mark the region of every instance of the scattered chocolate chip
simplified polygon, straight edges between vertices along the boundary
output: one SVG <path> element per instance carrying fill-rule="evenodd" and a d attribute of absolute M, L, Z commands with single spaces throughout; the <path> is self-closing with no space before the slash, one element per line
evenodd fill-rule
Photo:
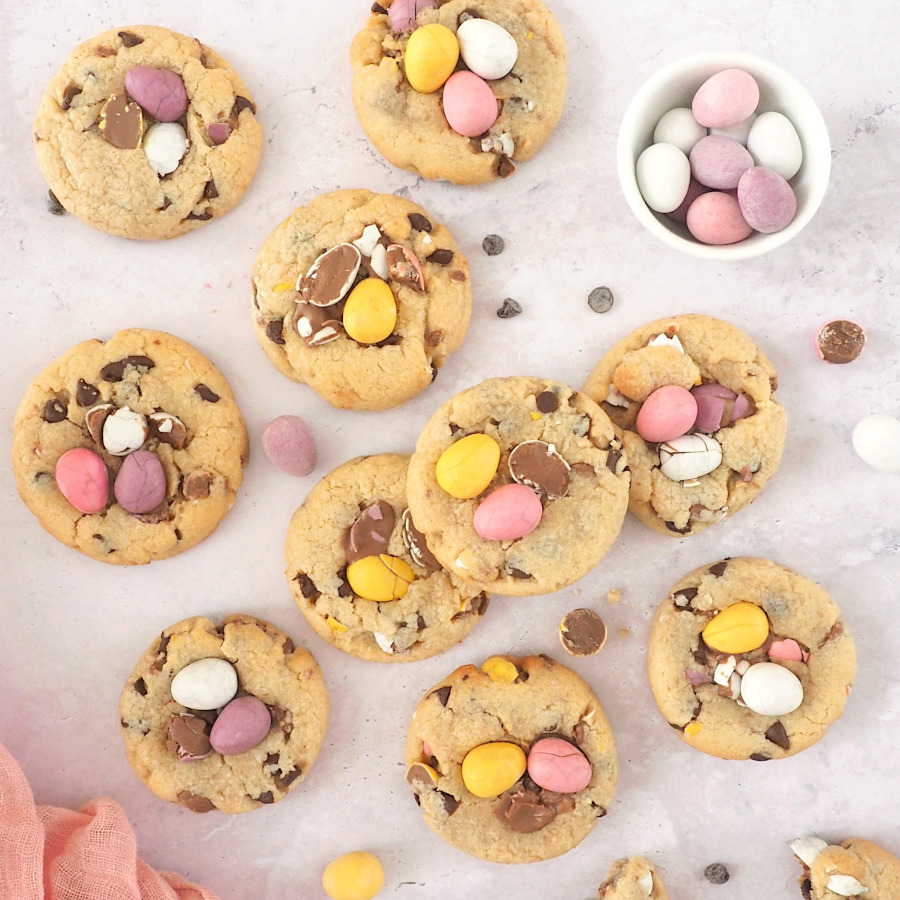
<path fill-rule="evenodd" d="M 139 678 L 133 685 L 135 691 L 141 695 L 146 697 L 147 691 L 147 687 L 145 682 L 143 678 Z"/>
<path fill-rule="evenodd" d="M 847 320 L 835 320 L 824 325 L 816 335 L 816 347 L 818 355 L 826 362 L 837 364 L 845 364 L 853 361 L 861 354 L 866 342 L 866 333 L 861 327 Z"/>
<path fill-rule="evenodd" d="M 451 686 L 443 686 L 432 692 L 438 699 L 441 703 L 442 706 L 446 707 L 451 691 Z"/>
<path fill-rule="evenodd" d="M 514 172 L 516 168 L 511 159 L 505 155 L 501 155 L 497 167 L 497 174 L 502 178 L 507 178 Z"/>
<path fill-rule="evenodd" d="M 604 313 L 610 310 L 613 306 L 614 298 L 611 290 L 607 287 L 603 286 L 595 288 L 591 291 L 588 297 L 588 305 L 595 313 Z"/>
<path fill-rule="evenodd" d="M 197 813 L 204 813 L 216 809 L 215 805 L 207 798 L 188 791 L 180 791 L 176 798 L 178 803 Z"/>
<path fill-rule="evenodd" d="M 485 253 L 489 256 L 496 256 L 502 253 L 505 247 L 505 243 L 502 237 L 496 234 L 489 234 L 482 240 L 482 247 Z"/>
<path fill-rule="evenodd" d="M 208 498 L 213 480 L 213 476 L 209 473 L 201 470 L 197 470 L 190 473 L 184 480 L 182 488 L 182 492 L 185 498 L 189 500 L 199 500 Z"/>
<path fill-rule="evenodd" d="M 138 45 L 142 43 L 143 39 L 133 33 L 126 31 L 121 31 L 117 33 L 126 48 L 130 48 Z"/>
<path fill-rule="evenodd" d="M 559 400 L 556 394 L 551 391 L 543 391 L 536 396 L 536 406 L 539 412 L 544 413 L 554 412 L 559 406 Z"/>
<path fill-rule="evenodd" d="M 726 570 L 727 566 L 727 560 L 715 564 L 708 569 L 709 574 L 710 574 L 717 578 L 722 576 Z"/>
<path fill-rule="evenodd" d="M 120 149 L 131 150 L 139 147 L 143 136 L 143 114 L 141 108 L 136 102 L 130 100 L 124 92 L 120 95 L 112 94 L 102 108 L 100 115 L 100 128 L 103 138 L 112 145 Z"/>
<path fill-rule="evenodd" d="M 454 257 L 453 251 L 448 249 L 438 249 L 426 257 L 426 261 L 445 266 L 450 264 Z"/>
<path fill-rule="evenodd" d="M 413 229 L 429 233 L 432 231 L 432 223 L 424 216 L 418 213 L 410 213 L 407 217 Z"/>
<path fill-rule="evenodd" d="M 777 721 L 767 729 L 765 735 L 766 739 L 780 747 L 785 751 L 789 751 L 789 740 L 785 728 L 781 722 Z"/>
<path fill-rule="evenodd" d="M 72 102 L 78 95 L 82 93 L 82 88 L 71 84 L 64 90 L 63 98 L 60 105 L 62 110 L 68 110 L 71 106 Z"/>
<path fill-rule="evenodd" d="M 594 801 L 591 801 L 591 807 L 593 808 L 595 816 L 598 818 L 606 817 L 607 813 L 607 809 Z"/>
<path fill-rule="evenodd" d="M 757 753 L 753 753 L 749 758 L 755 761 L 768 761 L 772 758 L 767 755 Z"/>
<path fill-rule="evenodd" d="M 198 383 L 195 387 L 195 391 L 203 400 L 211 403 L 215 403 L 219 401 L 220 397 L 206 385 L 202 383 Z"/>
<path fill-rule="evenodd" d="M 314 600 L 321 596 L 312 579 L 306 573 L 298 572 L 294 579 L 298 584 L 302 595 L 305 599 Z"/>
<path fill-rule="evenodd" d="M 271 791 L 264 792 L 254 799 L 263 804 L 271 804 L 275 802 L 273 794 Z"/>
<path fill-rule="evenodd" d="M 459 808 L 459 801 L 452 795 L 446 792 L 439 791 L 445 810 L 448 816 L 450 816 Z"/>
<path fill-rule="evenodd" d="M 416 623 L 417 631 L 421 632 L 425 629 L 427 624 L 425 619 L 421 614 L 417 614 L 417 621 Z"/>
<path fill-rule="evenodd" d="M 515 300 L 511 298 L 505 298 L 500 308 L 498 308 L 497 313 L 498 317 L 505 319 L 514 317 L 522 313 L 522 306 Z"/>
<path fill-rule="evenodd" d="M 272 319 L 267 322 L 265 326 L 265 332 L 268 339 L 278 345 L 284 345 L 286 342 L 283 336 L 284 321 L 282 317 L 281 319 Z"/>
<path fill-rule="evenodd" d="M 66 211 L 52 190 L 48 191 L 48 195 L 46 203 L 47 209 L 52 215 L 60 216 L 64 215 Z"/>
<path fill-rule="evenodd" d="M 48 401 L 44 407 L 43 416 L 44 420 L 49 423 L 57 423 L 66 419 L 67 415 L 67 407 L 59 400 L 55 398 Z"/>
<path fill-rule="evenodd" d="M 720 863 L 715 863 L 707 866 L 704 871 L 704 876 L 711 884 L 725 884 L 729 879 L 729 873 L 725 865 Z"/>
<path fill-rule="evenodd" d="M 242 96 L 236 96 L 235 101 L 235 112 L 238 116 L 243 110 L 248 109 L 255 115 L 257 110 L 256 105 L 248 99 Z"/>
<path fill-rule="evenodd" d="M 560 639 L 564 649 L 574 656 L 581 657 L 596 654 L 604 645 L 607 638 L 607 629 L 601 618 L 595 611 L 584 608 L 580 608 L 571 611 L 563 619 L 559 628 Z"/>
<path fill-rule="evenodd" d="M 98 389 L 94 386 L 79 378 L 76 387 L 76 401 L 79 406 L 84 407 L 89 407 L 95 404 L 100 395 Z"/>
<path fill-rule="evenodd" d="M 213 218 L 213 213 L 207 210 L 199 214 L 193 212 L 193 211 L 186 216 L 184 220 L 190 220 L 207 221 Z"/>
<path fill-rule="evenodd" d="M 770 389 L 773 393 L 778 389 L 778 379 L 776 375 L 770 377 L 769 381 L 770 385 Z"/>

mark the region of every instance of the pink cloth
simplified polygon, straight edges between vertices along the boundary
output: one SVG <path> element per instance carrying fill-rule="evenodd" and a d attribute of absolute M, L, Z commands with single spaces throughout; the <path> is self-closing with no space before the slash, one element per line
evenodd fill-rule
<path fill-rule="evenodd" d="M 78 812 L 49 806 L 36 806 L 24 774 L 8 751 L 0 744 L 0 899 L 5 900 L 169 900 L 216 900 L 215 895 L 171 873 L 157 872 L 137 857 L 135 836 L 120 806 L 108 799 L 96 799 L 83 806 Z"/>

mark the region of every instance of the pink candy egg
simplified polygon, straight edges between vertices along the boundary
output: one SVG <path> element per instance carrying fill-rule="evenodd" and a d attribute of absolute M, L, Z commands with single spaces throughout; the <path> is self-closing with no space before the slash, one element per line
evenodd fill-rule
<path fill-rule="evenodd" d="M 237 698 L 228 703 L 216 719 L 210 734 L 210 744 L 215 751 L 223 755 L 234 755 L 245 752 L 256 746 L 266 737 L 271 725 L 271 715 L 267 706 L 257 698 L 249 695 Z"/>
<path fill-rule="evenodd" d="M 741 122 L 754 112 L 759 102 L 759 87 L 754 78 L 746 71 L 734 68 L 724 70 L 712 76 L 703 83 L 694 96 L 692 103 L 692 111 L 697 122 L 702 125 L 711 128 L 721 128 Z"/>
<path fill-rule="evenodd" d="M 698 431 L 711 434 L 750 414 L 752 410 L 751 400 L 744 394 L 739 395 L 720 384 L 710 383 L 694 387 L 691 391 L 697 405 L 697 415 L 694 425 Z"/>
<path fill-rule="evenodd" d="M 299 417 L 288 415 L 275 418 L 263 431 L 262 442 L 264 451 L 271 461 L 288 474 L 299 477 L 307 475 L 315 468 L 317 461 L 317 453 L 313 435 L 308 425 Z"/>
<path fill-rule="evenodd" d="M 499 116 L 497 100 L 492 90 L 482 78 L 470 71 L 457 71 L 447 80 L 443 88 L 443 111 L 449 125 L 457 133 L 467 137 L 476 137 L 488 131 Z"/>
<path fill-rule="evenodd" d="M 129 512 L 136 514 L 147 513 L 159 506 L 165 498 L 167 485 L 165 471 L 157 455 L 151 451 L 139 450 L 128 455 L 124 460 L 115 480 L 114 489 L 116 500 Z"/>
<path fill-rule="evenodd" d="M 696 180 L 707 187 L 723 190 L 737 188 L 742 175 L 754 166 L 752 157 L 746 148 L 736 140 L 722 135 L 709 135 L 696 143 L 690 153 L 691 173 Z"/>
<path fill-rule="evenodd" d="M 709 245 L 722 245 L 734 243 L 745 239 L 752 233 L 752 229 L 743 218 L 737 199 L 727 193 L 712 191 L 699 196 L 687 211 L 686 224 L 689 231 L 698 240 Z"/>
<path fill-rule="evenodd" d="M 592 767 L 585 755 L 574 745 L 560 738 L 550 737 L 538 740 L 532 747 L 527 758 L 527 770 L 529 775 L 536 784 L 547 790 L 562 793 L 573 793 L 583 789 L 590 783 L 592 776 Z"/>
<path fill-rule="evenodd" d="M 109 483 L 107 467 L 99 455 L 87 448 L 75 448 L 64 453 L 57 462 L 55 469 L 56 483 L 66 500 L 82 513 L 89 514 L 98 512 L 106 507 L 109 491 Z"/>
<path fill-rule="evenodd" d="M 124 81 L 126 90 L 129 96 L 160 122 L 174 122 L 186 112 L 188 105 L 188 100 L 184 84 L 180 76 L 175 71 L 144 66 L 137 66 L 125 72 Z"/>
<path fill-rule="evenodd" d="M 528 534 L 535 529 L 541 520 L 543 509 L 538 495 L 529 487 L 515 482 L 496 489 L 486 496 L 476 508 L 473 518 L 473 525 L 476 531 L 483 539 L 496 541 L 515 540 Z"/>
<path fill-rule="evenodd" d="M 744 173 L 739 180 L 737 197 L 743 217 L 752 228 L 763 233 L 773 233 L 781 230 L 791 222 L 796 214 L 797 200 L 792 188 L 784 178 L 772 170 L 762 167 L 753 167 Z"/>
<path fill-rule="evenodd" d="M 396 32 L 411 32 L 418 27 L 416 19 L 418 13 L 422 10 L 435 7 L 435 0 L 395 0 L 388 9 L 388 13 L 392 30 Z"/>
<path fill-rule="evenodd" d="M 667 385 L 657 389 L 648 396 L 639 410 L 636 421 L 637 431 L 644 440 L 655 443 L 672 440 L 685 434 L 694 424 L 697 414 L 697 402 L 689 390 L 677 385 Z"/>

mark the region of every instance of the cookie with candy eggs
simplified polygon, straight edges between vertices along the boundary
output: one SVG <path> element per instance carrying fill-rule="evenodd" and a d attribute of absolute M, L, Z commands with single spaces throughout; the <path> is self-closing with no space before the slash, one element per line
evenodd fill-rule
<path fill-rule="evenodd" d="M 808 900 L 828 900 L 835 897 L 865 898 L 869 900 L 892 900 L 900 895 L 900 859 L 873 842 L 858 838 L 851 838 L 830 846 L 825 840 L 814 837 L 802 837 L 791 842 L 791 850 L 803 865 L 803 875 L 800 881 L 801 895 Z"/>
<path fill-rule="evenodd" d="M 786 411 L 776 399 L 777 375 L 774 366 L 748 336 L 729 323 L 705 315 L 687 314 L 659 320 L 638 328 L 606 353 L 587 380 L 583 390 L 609 415 L 624 446 L 632 474 L 629 509 L 644 524 L 658 532 L 674 537 L 690 536 L 736 513 L 756 498 L 777 469 L 782 455 L 787 425 Z"/>
<path fill-rule="evenodd" d="M 468 263 L 450 232 L 419 206 L 400 197 L 350 189 L 325 194 L 300 207 L 268 236 L 257 257 L 252 280 L 254 329 L 261 346 L 280 372 L 289 378 L 309 385 L 334 406 L 343 409 L 387 409 L 402 403 L 424 390 L 466 335 L 471 314 L 471 287 Z"/>
<path fill-rule="evenodd" d="M 34 139 L 39 162 L 53 197 L 63 208 L 90 225 L 114 235 L 139 239 L 160 239 L 180 236 L 233 209 L 254 178 L 262 148 L 262 134 L 251 93 L 226 61 L 198 40 L 161 27 L 142 25 L 106 31 L 76 47 L 49 84 L 34 124 Z"/>
<path fill-rule="evenodd" d="M 618 778 L 614 736 L 600 704 L 590 687 L 572 671 L 544 654 L 524 657 L 493 656 L 480 666 L 463 665 L 432 688 L 416 707 L 408 733 L 406 747 L 407 781 L 427 824 L 439 837 L 466 853 L 490 861 L 506 863 L 534 862 L 561 855 L 580 843 L 608 811 Z"/>
<path fill-rule="evenodd" d="M 208 537 L 233 505 L 249 454 L 247 430 L 229 385 L 215 366 L 191 345 L 169 334 L 141 329 L 122 330 L 105 343 L 95 339 L 78 344 L 40 373 L 26 392 L 15 417 L 12 456 L 18 492 L 44 528 L 58 540 L 97 560 L 116 565 L 141 564 L 177 555 Z"/>
<path fill-rule="evenodd" d="M 600 886 L 598 892 L 598 900 L 669 900 L 669 894 L 655 866 L 641 855 L 629 858 L 616 860 L 612 865 L 606 879 Z"/>
<path fill-rule="evenodd" d="M 155 795 L 199 813 L 215 810 L 238 814 L 280 801 L 304 780 L 319 753 L 328 724 L 329 700 L 324 680 L 313 656 L 272 624 L 244 614 L 233 614 L 217 624 L 204 617 L 192 617 L 164 630 L 150 645 L 126 681 L 119 701 L 122 734 L 129 763 Z"/>
<path fill-rule="evenodd" d="M 650 686 L 661 713 L 686 743 L 710 755 L 726 759 L 772 760 L 795 755 L 818 741 L 841 715 L 852 686 L 856 669 L 855 645 L 835 603 L 820 586 L 770 559 L 734 558 L 701 567 L 680 579 L 657 609 L 650 630 L 647 664 Z"/>
<path fill-rule="evenodd" d="M 565 104 L 567 56 L 563 35 L 549 8 L 537 0 L 386 0 L 375 4 L 368 21 L 352 42 L 353 103 L 362 127 L 378 151 L 392 164 L 431 179 L 445 179 L 458 184 L 479 184 L 510 176 L 518 164 L 533 157 L 551 136 Z"/>
<path fill-rule="evenodd" d="M 410 465 L 406 491 L 411 514 L 434 556 L 454 574 L 494 594 L 531 595 L 556 591 L 583 576 L 601 560 L 619 534 L 626 511 L 630 478 L 626 457 L 609 418 L 590 398 L 560 382 L 531 376 L 490 379 L 453 397 L 435 412 L 420 434 Z"/>
<path fill-rule="evenodd" d="M 336 647 L 362 659 L 385 662 L 408 662 L 428 658 L 457 644 L 479 623 L 488 606 L 488 595 L 445 570 L 432 555 L 412 519 L 406 501 L 406 482 L 409 457 L 397 453 L 352 459 L 327 475 L 315 486 L 291 520 L 285 542 L 286 573 L 296 604 L 316 632 Z"/>

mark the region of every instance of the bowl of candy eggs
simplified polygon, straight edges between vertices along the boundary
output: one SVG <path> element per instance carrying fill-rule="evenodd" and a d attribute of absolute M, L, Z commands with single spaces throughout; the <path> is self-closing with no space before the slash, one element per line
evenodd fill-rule
<path fill-rule="evenodd" d="M 745 259 L 766 253 L 788 242 L 802 230 L 815 214 L 827 189 L 831 165 L 831 146 L 824 119 L 808 91 L 789 73 L 767 60 L 741 53 L 709 52 L 684 58 L 661 69 L 640 88 L 627 109 L 618 133 L 617 173 L 628 204 L 642 224 L 669 246 L 699 257 L 723 260 Z"/>

